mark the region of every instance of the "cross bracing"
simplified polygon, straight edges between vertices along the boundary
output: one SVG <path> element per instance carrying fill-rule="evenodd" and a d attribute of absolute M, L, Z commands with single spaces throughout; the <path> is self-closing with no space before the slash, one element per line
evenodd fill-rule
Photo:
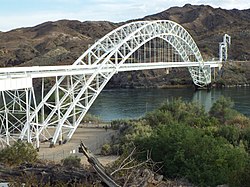
<path fill-rule="evenodd" d="M 158 21 L 142 21 L 129 23 L 114 30 L 96 42 L 75 61 L 72 65 L 64 66 L 44 66 L 12 68 L 1 68 L 0 73 L 1 95 L 0 130 L 0 143 L 5 144 L 9 144 L 17 139 L 26 140 L 29 142 L 35 142 L 37 147 L 39 147 L 39 142 L 45 140 L 50 140 L 52 145 L 59 141 L 69 141 L 88 110 L 107 83 L 114 74 L 121 71 L 127 71 L 179 67 L 187 67 L 195 85 L 202 87 L 206 86 L 211 83 L 211 67 L 221 67 L 221 61 L 215 62 L 204 62 L 199 50 L 196 44 L 189 33 L 181 26 L 174 22 L 166 20 Z M 34 91 L 38 87 L 33 84 L 41 85 L 38 90 Z M 224 47 L 222 54 L 225 55 Z"/>

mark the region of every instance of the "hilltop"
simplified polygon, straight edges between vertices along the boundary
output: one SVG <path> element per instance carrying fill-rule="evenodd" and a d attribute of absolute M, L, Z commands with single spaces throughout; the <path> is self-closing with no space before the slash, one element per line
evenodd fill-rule
<path fill-rule="evenodd" d="M 124 23 L 114 23 L 106 21 L 88 21 L 82 22 L 75 20 L 62 20 L 53 22 L 46 22 L 34 27 L 22 28 L 15 29 L 8 32 L 0 32 L 0 67 L 19 66 L 50 65 L 71 64 L 92 44 L 98 39 L 102 37 L 106 34 Z M 229 53 L 229 59 L 244 61 L 250 59 L 250 43 L 245 41 L 250 41 L 250 9 L 244 10 L 227 10 L 204 5 L 192 5 L 188 4 L 182 7 L 173 7 L 156 14 L 147 16 L 137 20 L 172 20 L 180 24 L 192 35 L 205 59 L 218 58 L 218 43 L 222 41 L 223 34 L 228 33 L 232 38 L 232 44 Z M 154 79 L 162 79 L 162 71 L 146 71 L 135 74 L 139 81 L 135 82 L 135 86 L 126 84 L 122 87 L 151 87 L 155 85 L 155 81 L 141 80 L 140 77 L 148 77 Z M 187 77 L 188 73 L 186 70 L 177 70 L 173 72 L 180 71 L 182 72 L 177 82 L 188 84 L 190 83 L 190 77 Z M 109 85 L 115 84 L 119 85 L 119 82 L 124 82 L 129 81 L 126 75 L 120 74 L 114 77 Z M 173 84 L 169 82 L 164 84 Z M 130 20 L 130 22 L 135 20 Z"/>
<path fill-rule="evenodd" d="M 116 24 L 109 22 L 85 22 L 65 20 L 59 20 L 61 21 L 50 22 L 46 22 L 41 24 L 34 27 L 16 29 L 8 32 L 4 32 L 0 33 L 0 66 L 13 66 L 20 65 L 24 66 L 41 65 L 64 64 L 71 64 L 87 49 L 90 44 L 93 44 L 96 39 L 100 38 L 112 30 L 117 27 Z"/>
<path fill-rule="evenodd" d="M 182 7 L 173 7 L 169 9 L 154 15 L 147 16 L 143 19 L 146 20 L 167 19 L 172 20 L 182 25 L 193 37 L 202 53 L 205 58 L 206 56 L 213 57 L 218 57 L 218 43 L 222 40 L 222 36 L 226 33 L 232 37 L 232 45 L 230 51 L 230 59 L 235 60 L 243 60 L 250 59 L 250 43 L 245 41 L 250 41 L 250 9 L 244 10 L 239 10 L 235 9 L 231 10 L 227 10 L 219 8 L 214 8 L 210 6 L 206 5 L 193 5 L 187 4 Z"/>

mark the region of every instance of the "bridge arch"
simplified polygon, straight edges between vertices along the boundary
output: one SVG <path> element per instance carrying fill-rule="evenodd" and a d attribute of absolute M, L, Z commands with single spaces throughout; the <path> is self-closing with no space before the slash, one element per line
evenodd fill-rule
<path fill-rule="evenodd" d="M 132 41 L 137 41 L 136 49 L 137 49 L 148 41 L 154 38 L 158 37 L 163 39 L 167 42 L 171 44 L 179 53 L 186 62 L 190 61 L 189 56 L 194 55 L 196 61 L 200 63 L 200 67 L 193 67 L 189 68 L 189 71 L 193 80 L 194 84 L 200 87 L 205 86 L 211 82 L 210 77 L 210 71 L 209 67 L 205 67 L 204 64 L 203 59 L 197 46 L 195 42 L 189 33 L 180 25 L 172 21 L 168 20 L 158 20 L 156 21 L 142 21 L 129 23 L 120 27 L 109 33 L 105 36 L 99 40 L 92 46 L 82 55 L 75 61 L 74 65 L 85 64 L 97 64 L 106 63 L 107 58 L 110 57 L 121 49 L 124 45 L 131 46 Z M 138 35 L 140 36 L 138 43 L 138 38 L 135 37 Z M 142 39 L 142 41 L 139 40 Z"/>
<path fill-rule="evenodd" d="M 69 140 L 72 136 L 90 107 L 93 103 L 99 94 L 114 74 L 118 72 L 122 64 L 138 49 L 146 43 L 155 38 L 159 38 L 170 44 L 178 53 L 181 57 L 183 61 L 188 63 L 193 57 L 192 61 L 199 62 L 200 66 L 198 67 L 189 67 L 189 71 L 194 82 L 198 86 L 205 86 L 211 82 L 210 75 L 210 68 L 204 65 L 203 59 L 197 46 L 190 34 L 180 25 L 172 21 L 166 20 L 161 20 L 157 21 L 146 21 L 132 22 L 122 26 L 109 33 L 94 44 L 75 61 L 72 66 L 84 65 L 82 66 L 88 68 L 92 66 L 98 67 L 93 73 L 84 75 L 61 76 L 60 78 L 56 78 L 56 83 L 42 100 L 31 114 L 22 131 L 20 139 L 27 139 L 29 140 L 38 138 L 45 129 L 49 126 L 55 126 L 56 128 L 52 136 L 52 145 L 56 143 L 65 132 L 66 136 L 66 140 Z M 39 121 L 38 116 L 40 116 L 46 104 L 50 105 L 50 113 L 41 121 Z M 49 98 L 56 92 L 57 98 L 53 107 L 49 102 Z M 69 82 L 66 88 L 64 85 L 65 82 Z M 30 129 L 33 133 L 29 133 Z"/>

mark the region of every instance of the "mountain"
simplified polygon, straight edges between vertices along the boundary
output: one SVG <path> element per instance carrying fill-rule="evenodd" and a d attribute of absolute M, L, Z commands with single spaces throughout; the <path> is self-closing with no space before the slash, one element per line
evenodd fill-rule
<path fill-rule="evenodd" d="M 222 41 L 222 36 L 226 33 L 230 35 L 232 40 L 232 44 L 229 53 L 229 58 L 235 60 L 243 60 L 250 59 L 250 42 L 245 42 L 250 40 L 250 9 L 244 10 L 239 10 L 235 9 L 231 10 L 227 10 L 219 8 L 214 8 L 210 6 L 202 5 L 193 5 L 187 4 L 182 7 L 173 7 L 167 10 L 154 15 L 146 16 L 143 20 L 148 20 L 167 19 L 172 20 L 182 25 L 193 37 L 197 43 L 204 57 L 218 57 L 218 43 Z"/>
<path fill-rule="evenodd" d="M 46 22 L 41 24 L 34 27 L 16 29 L 8 32 L 4 32 L 0 33 L 0 66 L 12 66 L 21 65 L 25 66 L 38 65 L 65 64 L 72 64 L 88 47 L 88 45 L 93 43 L 96 39 L 100 38 L 112 30 L 117 27 L 116 24 L 109 22 L 86 22 L 63 20 L 53 22 Z"/>
<path fill-rule="evenodd" d="M 8 32 L 0 32 L 0 67 L 15 66 L 22 66 L 71 64 L 96 40 L 102 37 L 106 34 L 124 23 L 115 23 L 104 21 L 88 21 L 82 22 L 75 20 L 62 20 L 53 22 L 46 22 L 34 27 L 22 28 L 15 29 Z M 222 41 L 222 37 L 226 33 L 230 35 L 232 39 L 232 44 L 229 51 L 229 58 L 233 60 L 250 60 L 250 29 L 250 9 L 244 10 L 227 10 L 204 5 L 192 5 L 188 4 L 182 7 L 173 7 L 156 14 L 147 16 L 138 20 L 152 20 L 167 19 L 172 20 L 180 24 L 192 35 L 205 59 L 209 59 L 218 57 L 218 43 Z M 132 72 L 129 77 L 127 73 L 118 75 L 111 80 L 110 86 L 115 85 L 125 87 L 151 87 L 155 85 L 155 81 L 163 81 L 157 85 L 161 87 L 165 84 L 176 84 L 170 76 L 166 76 L 163 70 L 158 71 L 144 71 L 137 73 Z M 176 69 L 177 72 L 181 71 L 183 76 L 176 81 L 179 84 L 189 84 L 191 80 L 186 70 L 182 70 Z M 133 77 L 130 83 L 127 82 Z M 136 81 L 131 85 L 134 80 Z M 130 20 L 129 22 L 136 20 Z"/>

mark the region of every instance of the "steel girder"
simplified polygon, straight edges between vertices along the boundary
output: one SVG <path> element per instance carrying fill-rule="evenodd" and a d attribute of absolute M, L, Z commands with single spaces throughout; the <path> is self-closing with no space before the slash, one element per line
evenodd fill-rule
<path fill-rule="evenodd" d="M 15 141 L 19 138 L 26 121 L 28 121 L 31 113 L 33 112 L 37 105 L 36 102 L 35 95 L 33 87 L 27 88 L 14 90 L 0 91 L 0 103 L 2 104 L 2 108 L 0 110 L 0 147 L 4 147 L 5 145 L 9 145 L 10 143 Z M 36 138 L 36 142 L 39 142 L 38 136 L 38 126 L 34 125 L 29 125 L 27 132 L 26 140 L 30 142 L 33 141 L 32 138 Z M 36 117 L 33 121 L 39 121 Z"/>
<path fill-rule="evenodd" d="M 51 145 L 54 145 L 58 140 L 61 141 L 63 136 L 66 141 L 71 138 L 84 116 L 99 94 L 113 75 L 118 72 L 121 66 L 133 53 L 147 42 L 156 38 L 161 38 L 171 45 L 178 53 L 184 62 L 199 62 L 199 67 L 189 67 L 189 71 L 194 82 L 198 86 L 204 87 L 211 82 L 211 76 L 210 67 L 204 65 L 203 59 L 196 44 L 188 32 L 180 25 L 174 22 L 166 20 L 158 21 L 145 21 L 133 22 L 120 27 L 111 32 L 99 40 L 76 60 L 73 66 L 82 65 L 87 67 L 89 65 L 95 65 L 98 67 L 93 74 L 72 75 L 56 77 L 55 85 L 44 95 L 42 95 L 41 102 L 29 112 L 19 137 L 21 140 L 26 139 L 29 141 L 41 139 L 47 139 L 52 138 Z M 108 67 L 110 71 L 103 71 Z M 54 130 L 49 130 L 51 126 Z M 45 110 L 48 110 L 45 116 Z M 44 92 L 43 87 L 42 93 Z"/>
<path fill-rule="evenodd" d="M 228 59 L 228 47 L 230 46 L 231 42 L 231 37 L 227 34 L 226 33 L 223 37 L 223 42 L 220 42 L 219 45 L 219 60 L 220 62 L 225 61 Z"/>

